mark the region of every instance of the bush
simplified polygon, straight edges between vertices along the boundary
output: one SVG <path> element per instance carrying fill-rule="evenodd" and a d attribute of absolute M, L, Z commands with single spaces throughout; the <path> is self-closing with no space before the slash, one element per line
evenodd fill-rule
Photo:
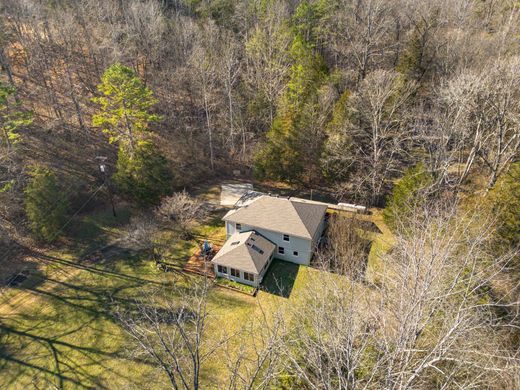
<path fill-rule="evenodd" d="M 492 202 L 493 214 L 498 217 L 501 222 L 496 232 L 499 242 L 508 247 L 516 247 L 520 245 L 520 163 L 516 163 L 511 166 L 509 172 L 503 174 L 494 187 L 490 192 L 490 201 Z"/>
<path fill-rule="evenodd" d="M 46 242 L 52 242 L 59 236 L 61 228 L 64 222 L 68 208 L 68 202 L 63 192 L 58 186 L 54 173 L 47 169 L 41 167 L 37 167 L 30 173 L 31 178 L 25 190 L 25 209 L 27 217 L 29 221 L 29 225 L 34 235 L 39 239 Z"/>
<path fill-rule="evenodd" d="M 171 191 L 173 176 L 167 160 L 164 156 L 160 154 L 151 142 L 147 141 L 139 141 L 135 151 L 132 155 L 123 148 L 119 148 L 116 170 L 113 179 L 119 192 L 123 195 L 134 200 L 143 205 L 148 204 L 157 204 L 162 196 L 169 195 Z"/>
<path fill-rule="evenodd" d="M 203 219 L 206 215 L 202 202 L 198 201 L 196 198 L 192 198 L 187 192 L 183 191 L 183 192 L 174 193 L 173 195 L 163 198 L 160 205 L 155 211 L 158 216 L 168 227 L 177 226 L 183 239 L 187 239 L 191 238 L 190 227 L 197 221 Z"/>
<path fill-rule="evenodd" d="M 392 230 L 396 229 L 398 220 L 404 220 L 426 199 L 425 190 L 431 185 L 433 178 L 421 162 L 415 166 L 410 168 L 405 171 L 404 175 L 394 187 L 392 194 L 389 199 L 386 207 L 383 213 L 384 221 Z"/>

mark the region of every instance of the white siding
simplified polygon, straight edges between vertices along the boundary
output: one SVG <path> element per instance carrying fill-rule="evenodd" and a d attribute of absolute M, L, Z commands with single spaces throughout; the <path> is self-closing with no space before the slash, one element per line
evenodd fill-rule
<path fill-rule="evenodd" d="M 274 257 L 291 262 L 304 265 L 309 265 L 312 255 L 313 244 L 310 239 L 300 238 L 301 237 L 290 236 L 290 241 L 288 242 L 283 240 L 283 233 L 274 232 L 272 231 L 242 224 L 241 231 L 247 231 L 254 230 L 268 239 L 277 245 L 275 250 Z M 226 229 L 228 238 L 236 232 L 235 223 L 226 221 Z M 284 254 L 278 254 L 278 246 L 280 246 L 284 248 Z M 294 251 L 298 252 L 298 256 L 293 255 Z M 321 227 L 319 234 L 321 235 Z M 317 232 L 317 237 L 319 237 Z"/>
<path fill-rule="evenodd" d="M 218 272 L 218 265 L 214 263 L 214 268 L 215 274 L 219 277 L 226 278 L 237 282 L 255 287 L 259 286 L 258 285 L 262 280 L 263 274 L 265 274 L 265 270 L 261 276 L 255 275 L 254 274 L 255 280 L 251 281 L 244 279 L 244 271 L 240 270 L 240 277 L 235 277 L 231 276 L 230 267 L 227 267 L 228 274 L 225 274 Z"/>

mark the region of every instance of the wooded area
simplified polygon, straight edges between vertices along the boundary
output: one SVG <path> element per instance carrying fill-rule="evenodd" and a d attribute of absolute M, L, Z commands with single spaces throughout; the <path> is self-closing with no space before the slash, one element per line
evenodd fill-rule
<path fill-rule="evenodd" d="M 338 198 L 381 207 L 394 182 L 407 167 L 423 162 L 438 186 L 456 191 L 476 173 L 484 183 L 483 188 L 491 188 L 517 157 L 520 144 L 517 128 L 519 108 L 518 7 L 514 2 L 446 1 L 272 1 L 52 1 L 5 1 L 2 6 L 1 53 L 6 118 L 17 113 L 33 116 L 5 126 L 2 145 L 2 187 L 10 185 L 1 219 L 7 222 L 19 217 L 20 193 L 27 180 L 27 167 L 38 164 L 52 168 L 64 187 L 73 189 L 71 198 L 87 192 L 95 185 L 98 155 L 108 156 L 113 171 L 117 157 L 100 130 L 118 119 L 98 112 L 112 103 L 103 101 L 109 83 L 122 81 L 110 65 L 121 64 L 129 67 L 125 77 L 136 77 L 144 89 L 132 98 L 144 100 L 128 114 L 134 120 L 125 136 L 135 143 L 133 132 L 145 134 L 167 160 L 175 175 L 173 182 L 178 189 L 213 176 L 230 174 L 232 169 L 253 170 L 257 177 L 331 188 Z M 120 129 L 107 130 L 112 142 L 125 141 Z M 105 73 L 104 86 L 97 87 Z"/>
<path fill-rule="evenodd" d="M 166 224 L 176 222 L 187 240 L 192 222 L 208 217 L 185 191 L 217 179 L 238 178 L 322 191 L 337 201 L 381 209 L 384 221 L 395 237 L 392 249 L 380 257 L 391 266 L 372 281 L 364 280 L 363 252 L 367 246 L 356 237 L 360 226 L 339 221 L 331 227 L 331 245 L 317 257 L 316 266 L 369 285 L 372 291 L 358 300 L 358 288 L 336 284 L 334 277 L 311 285 L 306 305 L 282 308 L 303 326 L 294 329 L 275 312 L 261 337 L 270 348 L 259 347 L 255 370 L 236 357 L 231 388 L 343 388 L 515 388 L 519 387 L 520 207 L 520 4 L 514 0 L 81 0 L 2 0 L 0 8 L 0 260 L 10 259 L 19 247 L 36 248 L 70 244 L 57 241 L 77 214 L 120 200 Z M 189 292 L 205 321 L 207 286 Z M 124 327 L 135 340 L 142 340 L 133 320 L 118 312 Z M 142 220 L 131 224 L 142 231 L 140 245 L 152 236 Z M 144 307 L 138 314 L 150 315 L 150 308 Z"/>

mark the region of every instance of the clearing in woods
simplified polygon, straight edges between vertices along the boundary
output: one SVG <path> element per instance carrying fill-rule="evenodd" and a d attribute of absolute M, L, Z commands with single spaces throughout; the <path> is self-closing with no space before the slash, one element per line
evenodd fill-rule
<path fill-rule="evenodd" d="M 15 287 L 3 290 L 0 305 L 0 361 L 2 365 L 0 388 L 23 389 L 33 386 L 40 388 L 55 386 L 59 388 L 148 388 L 163 384 L 165 378 L 144 355 L 132 353 L 127 337 L 114 319 L 114 310 L 130 303 L 145 288 L 162 287 L 177 283 L 186 283 L 199 276 L 188 276 L 180 271 L 203 237 L 219 242 L 226 237 L 220 218 L 223 212 L 216 212 L 206 223 L 195 227 L 195 240 L 178 242 L 169 246 L 165 259 L 171 264 L 173 272 L 163 272 L 156 269 L 152 260 L 142 253 L 126 246 L 118 239 L 124 236 L 126 223 L 133 212 L 129 209 L 121 210 L 116 221 L 111 216 L 111 211 L 107 209 L 78 218 L 70 233 L 73 250 L 50 252 L 34 256 L 33 261 L 38 264 L 31 272 L 28 278 Z M 266 278 L 263 291 L 255 298 L 239 293 L 216 287 L 210 291 L 209 304 L 212 314 L 208 333 L 214 338 L 236 333 L 252 319 L 284 303 L 292 303 L 298 300 L 309 276 L 319 270 L 275 261 Z M 202 374 L 202 382 L 205 388 L 224 387 L 227 379 L 226 356 L 224 351 L 217 351 L 205 365 Z M 390 241 L 379 215 L 375 213 L 374 220 L 383 233 L 373 233 L 374 244 L 369 258 L 368 269 L 376 271 L 380 267 L 379 254 L 387 248 Z M 231 341 L 236 345 L 243 344 L 239 337 Z M 95 251 L 96 247 L 105 247 L 100 251 Z"/>

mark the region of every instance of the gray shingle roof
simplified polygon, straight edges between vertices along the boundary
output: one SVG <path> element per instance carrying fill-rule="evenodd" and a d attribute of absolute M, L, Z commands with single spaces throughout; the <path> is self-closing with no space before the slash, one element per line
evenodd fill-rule
<path fill-rule="evenodd" d="M 265 195 L 257 198 L 250 203 L 242 207 L 230 211 L 224 216 L 224 220 L 237 223 L 287 234 L 305 238 L 312 239 L 324 216 L 327 208 L 325 204 L 307 203 L 301 202 L 293 199 L 281 198 Z"/>
<path fill-rule="evenodd" d="M 230 267 L 258 275 L 268 261 L 276 246 L 264 237 L 253 231 L 248 231 L 234 234 L 229 238 L 212 260 L 213 263 Z"/>

